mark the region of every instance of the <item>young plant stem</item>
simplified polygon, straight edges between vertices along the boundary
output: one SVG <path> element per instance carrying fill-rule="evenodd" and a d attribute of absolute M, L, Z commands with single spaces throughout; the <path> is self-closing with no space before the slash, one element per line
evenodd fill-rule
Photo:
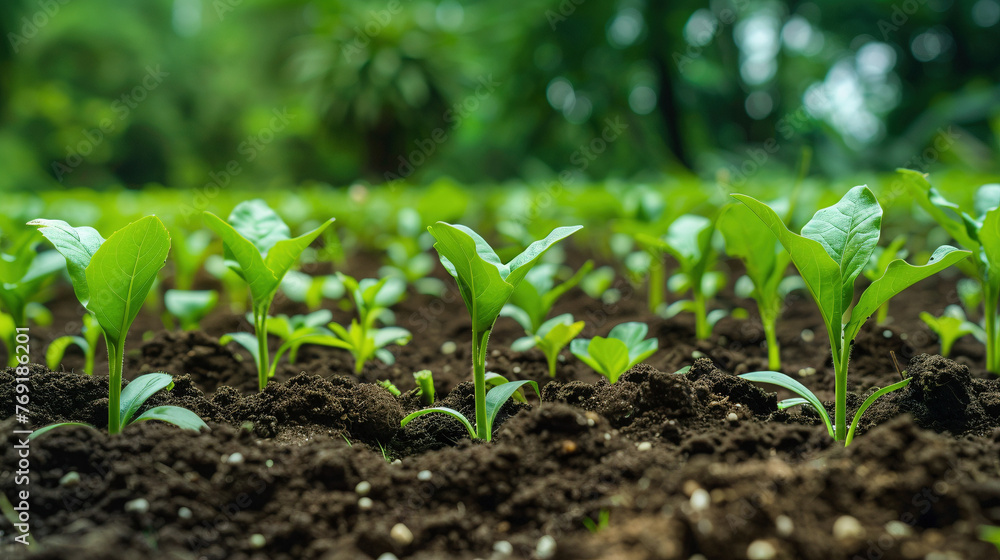
<path fill-rule="evenodd" d="M 844 341 L 842 333 L 837 335 L 841 340 L 839 345 L 832 344 L 835 373 L 835 441 L 845 441 L 847 436 L 847 376 L 851 345 L 849 341 Z M 836 354 L 838 345 L 840 348 L 840 355 Z"/>
<path fill-rule="evenodd" d="M 762 317 L 762 321 L 768 350 L 768 368 L 773 371 L 780 371 L 781 366 L 780 353 L 780 347 L 777 339 L 776 328 L 776 317 Z"/>
<path fill-rule="evenodd" d="M 994 282 L 987 281 L 983 283 L 984 305 L 984 312 L 987 353 L 986 362 L 987 370 L 994 373 L 1000 373 L 1000 327 L 1000 316 L 998 316 L 998 304 L 1000 304 L 1000 287 Z"/>
<path fill-rule="evenodd" d="M 487 424 L 486 411 L 486 391 L 485 370 L 487 346 L 490 330 L 483 332 L 473 332 L 472 355 L 475 392 L 476 424 L 477 439 L 489 441 L 492 437 Z"/>
<path fill-rule="evenodd" d="M 263 391 L 267 383 L 269 376 L 269 361 L 267 331 L 267 315 L 269 311 L 269 306 L 263 306 L 255 314 L 255 332 L 258 344 L 258 369 L 259 391 Z"/>
<path fill-rule="evenodd" d="M 665 276 L 663 252 L 650 247 L 648 251 L 651 259 L 648 277 L 648 304 L 651 311 L 655 312 L 664 304 L 664 292 Z"/>
<path fill-rule="evenodd" d="M 879 325 L 884 325 L 886 322 L 888 317 L 889 303 L 887 300 L 886 303 L 883 304 L 878 308 L 876 318 L 876 323 Z"/>
<path fill-rule="evenodd" d="M 96 349 L 94 345 L 90 345 L 88 349 L 85 354 L 85 373 L 88 375 L 93 375 L 95 370 Z"/>
<path fill-rule="evenodd" d="M 124 345 L 115 345 L 108 340 L 107 344 L 109 363 L 109 379 L 108 430 L 109 434 L 119 434 L 122 428 L 121 424 L 120 411 L 122 376 L 124 360 Z"/>
<path fill-rule="evenodd" d="M 546 357 L 547 359 L 549 375 L 554 378 L 556 375 L 556 368 L 558 356 L 558 352 L 557 354 L 550 355 Z"/>
<path fill-rule="evenodd" d="M 696 337 L 700 340 L 708 340 L 711 336 L 711 326 L 707 321 L 706 298 L 700 289 L 694 289 L 695 318 L 696 320 Z"/>

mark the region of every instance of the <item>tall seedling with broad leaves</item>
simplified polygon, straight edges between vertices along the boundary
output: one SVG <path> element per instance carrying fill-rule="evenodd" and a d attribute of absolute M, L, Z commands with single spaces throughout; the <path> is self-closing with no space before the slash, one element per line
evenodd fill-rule
<path fill-rule="evenodd" d="M 707 312 L 707 304 L 726 284 L 726 275 L 713 269 L 718 257 L 718 252 L 713 245 L 713 240 L 717 227 L 716 219 L 690 214 L 681 216 L 670 225 L 666 233 L 660 240 L 661 249 L 671 254 L 677 262 L 680 270 L 667 281 L 672 292 L 679 293 L 692 292 L 692 299 L 677 301 L 668 306 L 665 315 L 671 317 L 682 311 L 689 311 L 695 314 L 696 330 L 696 337 L 701 340 L 710 338 L 713 326 L 726 314 L 721 310 Z"/>
<path fill-rule="evenodd" d="M 302 253 L 335 219 L 331 218 L 312 231 L 295 238 L 290 238 L 290 229 L 285 223 L 263 200 L 257 199 L 239 203 L 229 216 L 228 223 L 210 212 L 204 212 L 206 225 L 222 238 L 227 265 L 245 280 L 251 293 L 253 319 L 258 350 L 254 356 L 258 371 L 259 389 L 263 390 L 268 380 L 269 366 L 267 339 L 267 321 L 269 310 L 282 279 L 297 261 Z"/>
<path fill-rule="evenodd" d="M 449 414 L 460 420 L 474 438 L 488 440 L 492 438 L 492 421 L 497 411 L 518 388 L 527 383 L 538 389 L 534 381 L 519 381 L 501 384 L 486 394 L 486 355 L 489 336 L 502 309 L 525 276 L 551 246 L 582 228 L 578 226 L 556 228 L 544 239 L 532 243 L 522 252 L 505 265 L 489 244 L 473 230 L 461 225 L 438 222 L 427 228 L 437 241 L 434 246 L 444 267 L 455 279 L 472 321 L 472 356 L 475 391 L 476 422 L 475 427 L 458 411 L 442 407 L 422 410 L 403 418 L 404 425 L 417 416 L 433 412 Z"/>
<path fill-rule="evenodd" d="M 154 373 L 139 376 L 122 391 L 122 377 L 126 336 L 148 295 L 159 271 L 164 266 L 170 245 L 170 236 L 160 220 L 151 215 L 125 226 L 105 241 L 94 228 L 73 228 L 65 222 L 52 220 L 34 220 L 28 224 L 41 227 L 40 231 L 64 257 L 77 298 L 94 316 L 103 333 L 108 350 L 109 378 L 108 432 L 118 434 L 127 424 L 147 420 L 160 420 L 188 429 L 198 430 L 206 424 L 190 410 L 172 406 L 155 407 L 134 418 L 135 413 L 150 396 L 173 383 L 170 375 Z M 32 437 L 64 424 L 56 424 L 37 430 Z"/>
<path fill-rule="evenodd" d="M 802 229 L 801 235 L 793 233 L 770 207 L 748 196 L 736 194 L 731 195 L 747 206 L 771 231 L 786 249 L 819 308 L 828 332 L 836 378 L 835 395 L 835 422 L 831 422 L 826 410 L 815 395 L 793 378 L 775 371 L 755 372 L 742 375 L 744 379 L 775 384 L 797 393 L 815 407 L 834 439 L 849 445 L 862 414 L 879 396 L 908 385 L 908 379 L 877 391 L 865 401 L 855 415 L 848 433 L 846 420 L 848 364 L 852 345 L 862 326 L 881 305 L 911 285 L 967 258 L 971 253 L 948 246 L 939 247 L 924 266 L 913 266 L 902 260 L 891 261 L 883 275 L 872 283 L 851 311 L 855 281 L 867 264 L 879 240 L 882 211 L 873 193 L 864 185 L 852 189 L 835 205 L 818 211 Z M 842 321 L 849 310 L 850 318 L 846 324 Z"/>
<path fill-rule="evenodd" d="M 1000 184 L 983 185 L 976 191 L 973 214 L 961 211 L 960 207 L 944 198 L 937 190 L 932 187 L 923 174 L 912 170 L 900 169 L 899 171 L 918 202 L 961 246 L 972 252 L 973 258 L 960 266 L 963 272 L 981 283 L 983 297 L 986 338 L 986 369 L 994 373 L 1000 373 Z"/>

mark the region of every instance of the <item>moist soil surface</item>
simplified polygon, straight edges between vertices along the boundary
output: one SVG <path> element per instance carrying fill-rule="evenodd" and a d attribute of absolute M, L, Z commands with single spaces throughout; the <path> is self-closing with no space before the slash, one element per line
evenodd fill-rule
<path fill-rule="evenodd" d="M 954 276 L 919 283 L 891 303 L 889 325 L 867 324 L 852 354 L 848 418 L 873 391 L 901 379 L 892 355 L 913 381 L 869 408 L 850 447 L 834 444 L 814 410 L 778 410 L 774 387 L 749 384 L 735 375 L 766 368 L 766 351 L 752 302 L 724 293 L 719 308 L 748 307 L 751 319 L 722 319 L 710 340 L 696 341 L 690 316 L 662 319 L 645 309 L 645 290 L 620 281 L 621 300 L 606 305 L 572 289 L 555 308 L 587 322 L 583 337 L 603 334 L 620 321 L 644 321 L 661 350 L 612 385 L 566 352 L 553 379 L 540 352 L 510 352 L 509 343 L 523 334 L 512 320 L 501 318 L 491 338 L 488 369 L 514 379 L 538 380 L 543 394 L 505 405 L 496 419 L 492 443 L 472 442 L 457 421 L 442 415 L 424 416 L 400 428 L 402 417 L 425 406 L 415 391 L 411 372 L 431 368 L 440 405 L 473 415 L 468 317 L 456 291 L 437 298 L 414 294 L 394 308 L 397 324 L 414 332 L 409 346 L 392 348 L 396 364 L 371 363 L 355 376 L 352 357 L 342 350 L 303 345 L 295 364 L 283 363 L 264 391 L 259 393 L 252 359 L 234 344 L 219 345 L 221 334 L 250 328 L 240 312 L 218 309 L 193 332 L 165 331 L 156 313 L 142 313 L 131 331 L 125 365 L 126 379 L 155 370 L 173 374 L 176 386 L 151 398 L 146 407 L 168 404 L 190 407 L 209 423 L 210 431 L 197 434 L 154 422 L 130 426 L 118 437 L 82 427 L 58 429 L 31 442 L 30 525 L 37 549 L 12 543 L 12 525 L 0 519 L 4 556 L 44 559 L 466 559 L 920 559 L 1000 559 L 997 547 L 979 540 L 980 525 L 1000 525 L 1000 378 L 982 371 L 983 349 L 970 336 L 956 344 L 952 361 L 939 356 L 936 337 L 916 318 L 921 310 L 936 313 L 957 300 Z M 83 375 L 83 356 L 70 350 L 57 371 L 31 365 L 31 426 L 77 420 L 106 427 L 107 377 Z M 806 294 L 791 295 L 778 326 L 785 372 L 799 378 L 823 400 L 833 401 L 834 378 L 824 328 Z M 32 328 L 32 357 L 40 362 L 48 341 L 79 329 L 80 308 L 68 291 L 51 304 L 57 328 Z M 24 427 L 10 417 L 0 423 L 4 447 L 0 491 L 15 496 L 16 430 Z M 14 402 L 14 370 L 0 371 L 0 402 Z M 284 299 L 274 312 L 303 313 L 306 308 Z M 404 393 L 396 398 L 374 381 L 391 379 Z M 333 307 L 335 320 L 348 322 L 351 312 Z M 98 354 L 97 372 L 107 371 L 103 348 Z M 606 517 L 595 532 L 586 525 Z"/>

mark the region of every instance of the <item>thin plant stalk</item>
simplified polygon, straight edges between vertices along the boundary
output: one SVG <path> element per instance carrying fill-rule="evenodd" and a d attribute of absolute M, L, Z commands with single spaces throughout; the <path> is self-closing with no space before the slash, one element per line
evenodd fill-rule
<path fill-rule="evenodd" d="M 106 339 L 109 358 L 109 396 L 108 419 L 108 428 L 109 434 L 117 434 L 121 432 L 120 404 L 121 400 L 122 380 L 124 360 L 124 345 L 116 346 Z"/>
<path fill-rule="evenodd" d="M 1000 286 L 995 282 L 983 282 L 984 302 L 984 312 L 987 354 L 986 360 L 987 370 L 994 373 L 1000 373 L 1000 336 L 1000 315 L 998 315 L 998 304 L 1000 304 Z"/>
<path fill-rule="evenodd" d="M 486 397 L 486 373 L 485 368 L 487 353 L 487 347 L 490 331 L 473 333 L 473 346 L 472 351 L 474 386 L 475 390 L 476 424 L 477 438 L 484 440 L 492 439 L 487 422 Z"/>
<path fill-rule="evenodd" d="M 259 358 L 258 363 L 258 368 L 259 390 L 263 391 L 267 383 L 269 375 L 269 358 L 267 332 L 267 317 L 269 310 L 269 306 L 265 306 L 262 310 L 255 314 L 255 332 L 257 337 Z"/>

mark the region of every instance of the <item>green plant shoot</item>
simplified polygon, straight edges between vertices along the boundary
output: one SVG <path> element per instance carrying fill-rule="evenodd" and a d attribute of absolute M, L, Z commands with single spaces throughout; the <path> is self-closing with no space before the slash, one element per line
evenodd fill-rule
<path fill-rule="evenodd" d="M 870 258 L 869 265 L 865 268 L 863 273 L 868 280 L 875 281 L 883 275 L 891 262 L 897 259 L 905 259 L 908 255 L 905 246 L 908 238 L 904 235 L 897 236 L 886 248 L 877 247 Z M 890 301 L 887 301 L 879 307 L 876 316 L 876 324 L 883 325 L 887 321 Z"/>
<path fill-rule="evenodd" d="M 935 317 L 927 312 L 920 312 L 920 318 L 939 338 L 941 347 L 940 354 L 945 357 L 950 357 L 954 343 L 959 339 L 970 334 L 981 340 L 985 341 L 985 333 L 981 326 L 969 321 L 961 307 L 954 305 L 949 305 L 940 317 Z"/>
<path fill-rule="evenodd" d="M 918 202 L 948 234 L 964 248 L 972 252 L 973 258 L 959 266 L 963 272 L 981 283 L 983 297 L 986 338 L 986 370 L 1000 374 L 1000 184 L 982 185 L 975 194 L 973 214 L 962 211 L 958 205 L 947 200 L 927 181 L 926 176 L 915 171 L 900 168 L 899 172 Z"/>
<path fill-rule="evenodd" d="M 418 395 L 422 398 L 423 402 L 429 406 L 433 405 L 435 398 L 435 391 L 432 370 L 426 369 L 412 373 L 418 389 Z"/>
<path fill-rule="evenodd" d="M 560 352 L 581 332 L 585 325 L 584 321 L 574 321 L 572 315 L 567 313 L 559 315 L 542 323 L 535 333 L 515 340 L 510 349 L 519 352 L 524 352 L 532 348 L 537 347 L 542 351 L 546 358 L 550 377 L 556 377 L 556 366 Z"/>
<path fill-rule="evenodd" d="M 615 383 L 621 375 L 656 352 L 658 348 L 657 338 L 644 339 L 648 332 L 648 327 L 645 323 L 633 322 L 625 322 L 612 328 L 607 338 L 598 336 L 592 339 L 576 339 L 571 342 L 571 351 L 575 356 L 608 379 L 611 384 Z"/>
<path fill-rule="evenodd" d="M 32 299 L 37 297 L 44 287 L 65 265 L 65 259 L 56 251 L 35 252 L 39 234 L 31 229 L 29 234 L 21 235 L 8 247 L 9 252 L 0 253 L 0 306 L 10 318 L 4 322 L 9 324 L 0 326 L 0 333 L 2 340 L 8 351 L 8 367 L 17 366 L 14 339 L 17 327 L 26 327 L 32 314 Z M 41 314 L 47 315 L 47 310 Z"/>
<path fill-rule="evenodd" d="M 875 196 L 865 185 L 852 188 L 836 205 L 818 211 L 802 229 L 801 235 L 793 233 L 770 207 L 748 196 L 737 194 L 731 195 L 744 204 L 771 230 L 788 252 L 819 309 L 828 333 L 836 379 L 835 421 L 832 425 L 823 404 L 805 387 L 789 376 L 776 372 L 753 372 L 740 376 L 749 380 L 777 384 L 809 400 L 824 420 L 830 434 L 838 441 L 849 443 L 866 406 L 862 407 L 855 416 L 849 434 L 847 427 L 847 377 L 851 347 L 863 324 L 884 303 L 913 284 L 938 272 L 968 257 L 971 253 L 948 246 L 939 247 L 924 266 L 913 266 L 902 260 L 892 260 L 883 275 L 871 284 L 851 311 L 855 281 L 867 264 L 879 240 L 882 212 Z M 908 379 L 872 394 L 871 401 L 885 393 L 906 386 Z M 849 310 L 850 318 L 845 325 L 843 319 Z"/>
<path fill-rule="evenodd" d="M 193 330 L 199 327 L 200 321 L 208 315 L 216 306 L 218 302 L 218 293 L 214 290 L 190 290 L 170 289 L 164 293 L 164 306 L 167 313 L 164 317 L 164 322 L 172 329 L 172 317 L 177 318 L 183 330 Z"/>
<path fill-rule="evenodd" d="M 475 430 L 465 421 L 466 426 L 474 438 L 488 440 L 492 438 L 492 421 L 487 416 L 486 370 L 487 342 L 502 309 L 526 275 L 550 247 L 583 227 L 577 226 L 556 228 L 543 239 L 532 243 L 521 253 L 504 265 L 490 245 L 474 231 L 464 226 L 438 222 L 427 228 L 437 241 L 434 246 L 444 267 L 455 279 L 470 316 L 472 324 L 472 360 L 476 410 Z M 489 395 L 502 396 L 506 390 L 512 391 L 497 405 L 497 410 L 524 381 L 520 381 L 493 388 Z M 433 411 L 452 413 L 441 410 L 427 409 Z M 512 390 L 509 385 L 517 385 Z"/>
<path fill-rule="evenodd" d="M 171 376 L 161 373 L 146 374 L 135 379 L 122 391 L 125 341 L 130 327 L 147 297 L 160 269 L 164 266 L 170 245 L 169 234 L 160 220 L 153 216 L 148 216 L 123 227 L 105 241 L 93 228 L 73 228 L 64 222 L 49 220 L 34 220 L 28 225 L 40 226 L 40 231 L 65 258 L 76 295 L 82 304 L 93 314 L 103 333 L 108 351 L 109 379 L 108 432 L 116 435 L 128 424 L 144 420 L 160 420 L 187 429 L 198 430 L 206 424 L 191 411 L 175 406 L 155 407 L 137 417 L 133 416 L 147 399 L 160 390 L 173 384 Z M 56 424 L 35 431 L 33 437 L 65 424 Z"/>
<path fill-rule="evenodd" d="M 242 277 L 249 287 L 257 346 L 255 357 L 258 373 L 259 389 L 263 390 L 269 378 L 269 366 L 267 336 L 267 320 L 271 304 L 284 276 L 294 265 L 304 250 L 335 220 L 331 218 L 312 231 L 295 238 L 290 238 L 290 229 L 285 223 L 263 200 L 257 199 L 243 202 L 236 206 L 228 218 L 228 223 L 210 212 L 204 212 L 206 225 L 222 239 L 228 266 Z"/>
<path fill-rule="evenodd" d="M 696 328 L 696 336 L 700 341 L 710 338 L 714 324 L 726 314 L 722 310 L 708 314 L 707 301 L 712 299 L 725 286 L 726 278 L 724 274 L 718 271 L 712 270 L 718 258 L 718 252 L 713 245 L 713 238 L 716 231 L 716 220 L 694 215 L 688 214 L 681 216 L 670 225 L 665 235 L 659 240 L 661 249 L 671 254 L 679 264 L 679 272 L 668 279 L 668 287 L 675 293 L 691 292 L 693 299 L 674 302 L 668 306 L 665 315 L 671 317 L 682 311 L 689 311 L 695 314 Z"/>
<path fill-rule="evenodd" d="M 509 301 L 501 310 L 501 315 L 513 318 L 522 326 L 527 334 L 531 335 L 539 331 L 557 300 L 569 290 L 579 284 L 584 277 L 593 269 L 593 261 L 587 261 L 580 269 L 564 282 L 556 284 L 555 278 L 560 266 L 552 263 L 541 263 L 528 272 L 523 280 L 513 292 Z"/>

